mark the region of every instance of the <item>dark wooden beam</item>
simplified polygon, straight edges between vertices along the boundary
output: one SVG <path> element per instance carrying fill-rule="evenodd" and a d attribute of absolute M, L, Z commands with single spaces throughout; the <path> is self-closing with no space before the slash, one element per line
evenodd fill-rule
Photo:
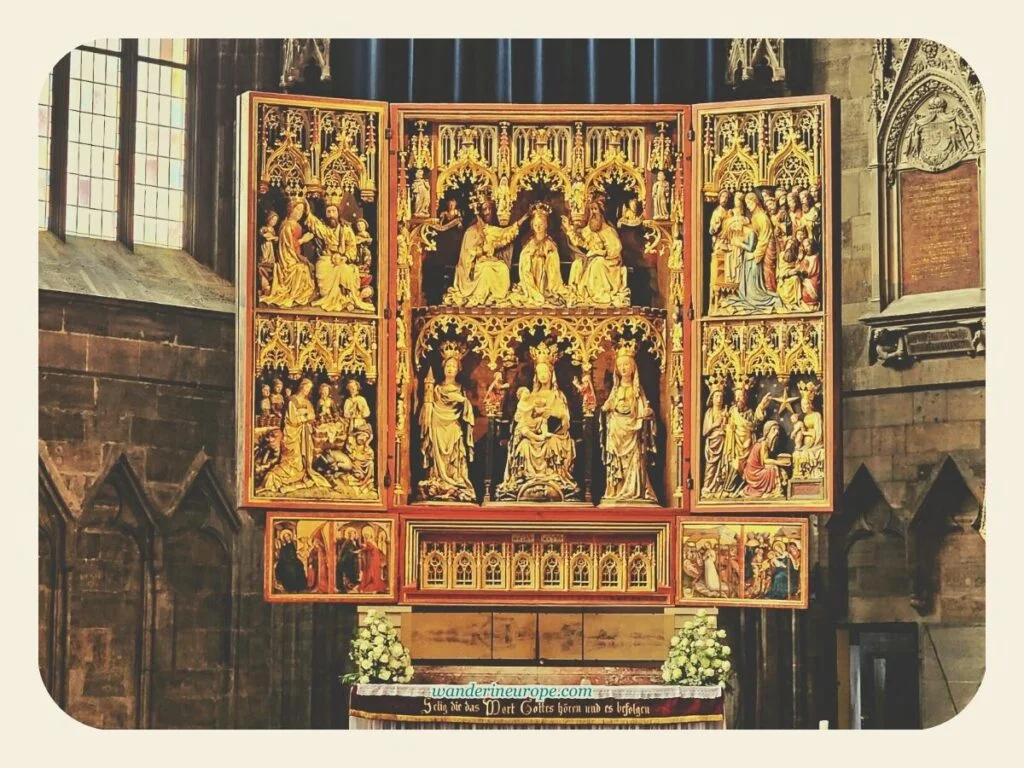
<path fill-rule="evenodd" d="M 48 229 L 61 239 L 65 239 L 66 231 L 67 170 L 70 75 L 70 52 L 58 62 L 53 71 L 53 77 L 51 107 L 50 172 L 50 197 L 48 221 Z"/>
<path fill-rule="evenodd" d="M 138 39 L 122 39 L 119 135 L 119 150 L 117 202 L 117 239 L 130 249 L 134 247 L 134 185 L 136 121 L 138 97 L 137 90 L 138 74 Z"/>

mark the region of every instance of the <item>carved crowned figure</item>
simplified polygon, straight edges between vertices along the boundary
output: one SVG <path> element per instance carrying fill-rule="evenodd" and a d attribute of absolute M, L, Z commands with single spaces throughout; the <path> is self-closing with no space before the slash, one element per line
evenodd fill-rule
<path fill-rule="evenodd" d="M 551 211 L 550 207 L 541 202 L 532 207 L 530 222 L 531 236 L 524 245 L 519 256 L 519 282 L 511 294 L 513 304 L 533 307 L 557 305 L 564 302 L 565 287 L 560 270 L 558 247 L 555 242 L 548 233 L 548 222 Z"/>
<path fill-rule="evenodd" d="M 428 369 L 424 385 L 423 403 L 419 418 L 423 464 L 427 476 L 419 484 L 420 493 L 427 500 L 469 502 L 475 501 L 476 495 L 469 477 L 469 465 L 473 457 L 473 433 L 474 413 L 472 405 L 456 380 L 465 348 L 458 343 L 447 342 L 441 346 L 443 378 L 437 385 L 432 369 Z"/>
<path fill-rule="evenodd" d="M 518 402 L 513 418 L 513 425 L 503 482 L 497 487 L 497 499 L 505 501 L 565 501 L 579 499 L 580 489 L 573 476 L 576 451 L 574 442 L 569 433 L 570 415 L 566 398 L 558 387 L 554 366 L 559 354 L 556 346 L 542 342 L 529 350 L 534 364 L 534 378 L 531 388 L 520 387 L 517 394 Z"/>
<path fill-rule="evenodd" d="M 655 503 L 656 497 L 649 479 L 646 463 L 647 454 L 653 450 L 653 412 L 641 385 L 635 358 L 637 344 L 629 339 L 620 343 L 617 349 L 612 390 L 601 409 L 604 436 L 603 447 L 603 462 L 607 472 L 606 488 L 602 501 L 603 505 L 621 503 Z"/>

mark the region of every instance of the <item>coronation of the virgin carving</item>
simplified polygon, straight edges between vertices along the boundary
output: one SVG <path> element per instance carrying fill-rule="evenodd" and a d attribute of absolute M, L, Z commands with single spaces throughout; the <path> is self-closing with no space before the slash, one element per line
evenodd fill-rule
<path fill-rule="evenodd" d="M 673 605 L 742 600 L 796 608 L 806 604 L 806 588 L 792 580 L 806 536 L 800 520 L 764 518 L 741 543 L 729 513 L 826 512 L 832 502 L 835 447 L 831 100 L 817 97 L 738 107 L 596 106 L 395 105 L 250 93 L 241 100 L 242 172 L 239 339 L 241 506 L 267 510 L 266 599 L 425 603 Z M 786 579 L 772 588 L 763 577 L 725 586 L 713 569 L 746 547 Z M 779 41 L 762 41 L 743 49 L 750 66 L 782 56 Z M 716 521 L 687 527 L 682 516 L 707 512 Z"/>
<path fill-rule="evenodd" d="M 475 118 L 472 109 L 433 112 L 408 109 L 398 127 L 398 324 L 398 426 L 395 449 L 400 458 L 395 480 L 409 503 L 463 502 L 486 506 L 552 504 L 581 507 L 678 504 L 682 493 L 682 418 L 672 418 L 683 403 L 670 384 L 682 380 L 682 154 L 679 150 L 679 112 L 651 114 L 638 119 L 616 112 L 582 118 L 544 112 L 502 120 Z M 447 382 L 455 405 L 438 407 L 441 365 L 457 371 Z"/>

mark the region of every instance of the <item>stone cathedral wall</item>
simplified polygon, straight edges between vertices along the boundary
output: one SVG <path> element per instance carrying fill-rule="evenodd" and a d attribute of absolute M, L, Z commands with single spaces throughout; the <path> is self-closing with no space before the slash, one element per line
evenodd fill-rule
<path fill-rule="evenodd" d="M 853 624 L 920 623 L 922 725 L 929 727 L 949 719 L 971 699 L 984 671 L 985 569 L 984 541 L 975 529 L 985 477 L 985 358 L 964 356 L 919 361 L 902 370 L 868 362 L 869 328 L 858 319 L 877 310 L 878 230 L 875 215 L 877 190 L 871 148 L 876 139 L 871 119 L 873 39 L 812 41 L 813 73 L 812 92 L 831 93 L 841 99 L 842 150 L 841 155 L 843 445 L 845 496 L 841 516 L 831 523 L 848 543 L 845 621 Z M 912 605 L 914 575 L 908 567 L 908 551 L 934 549 L 930 566 L 935 593 L 922 615 Z M 941 517 L 956 521 L 961 529 L 945 535 L 932 531 L 927 521 Z M 861 529 L 864 535 L 849 537 L 849 528 Z"/>

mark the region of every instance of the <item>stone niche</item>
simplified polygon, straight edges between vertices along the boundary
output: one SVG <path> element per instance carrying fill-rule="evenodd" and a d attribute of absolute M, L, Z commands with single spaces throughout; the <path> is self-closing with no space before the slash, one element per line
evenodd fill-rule
<path fill-rule="evenodd" d="M 985 350 L 983 209 L 984 201 L 984 93 L 972 68 L 955 51 L 930 40 L 879 39 L 875 48 L 873 95 L 878 181 L 879 263 L 877 289 L 879 312 L 860 318 L 869 328 L 869 361 L 903 368 L 925 358 L 980 354 Z"/>

